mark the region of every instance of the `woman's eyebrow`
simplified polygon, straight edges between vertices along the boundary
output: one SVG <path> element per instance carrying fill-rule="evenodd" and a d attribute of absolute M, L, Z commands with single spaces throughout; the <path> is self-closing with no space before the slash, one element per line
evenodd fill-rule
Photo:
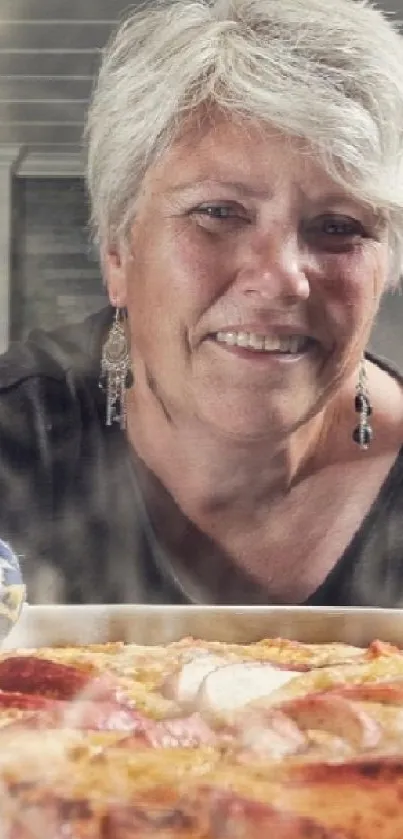
<path fill-rule="evenodd" d="M 224 178 L 216 179 L 207 178 L 205 179 L 191 180 L 173 185 L 165 190 L 166 195 L 174 195 L 191 193 L 203 187 L 218 188 L 226 188 L 245 196 L 250 197 L 256 197 L 267 200 L 274 197 L 274 192 L 268 188 L 262 189 L 261 187 L 253 186 L 241 181 L 236 181 Z"/>
<path fill-rule="evenodd" d="M 166 194 L 171 195 L 184 194 L 191 193 L 201 188 L 226 188 L 245 196 L 259 198 L 265 200 L 269 200 L 275 197 L 275 191 L 268 186 L 255 185 L 242 181 L 223 177 L 214 179 L 208 178 L 202 178 L 194 180 L 183 181 L 168 187 L 165 191 Z M 297 189 L 300 197 L 312 203 L 325 206 L 338 203 L 354 205 L 358 206 L 358 202 L 353 197 L 342 191 L 334 191 L 324 192 L 320 194 L 310 195 L 308 191 L 298 186 Z"/>

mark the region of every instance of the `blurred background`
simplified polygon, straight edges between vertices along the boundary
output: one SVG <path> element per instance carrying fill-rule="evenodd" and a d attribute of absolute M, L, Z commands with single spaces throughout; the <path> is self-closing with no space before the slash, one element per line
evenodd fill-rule
<path fill-rule="evenodd" d="M 83 167 L 81 144 L 84 115 L 101 51 L 116 23 L 131 7 L 125 0 L 0 0 L 0 352 L 6 348 L 10 340 L 22 339 L 35 327 L 52 328 L 62 323 L 77 321 L 104 304 L 105 298 L 96 257 L 89 244 L 87 207 L 82 177 Z M 399 289 L 385 297 L 372 338 L 372 348 L 403 367 L 403 292 Z M 403 22 L 403 0 L 385 0 L 381 5 Z"/>

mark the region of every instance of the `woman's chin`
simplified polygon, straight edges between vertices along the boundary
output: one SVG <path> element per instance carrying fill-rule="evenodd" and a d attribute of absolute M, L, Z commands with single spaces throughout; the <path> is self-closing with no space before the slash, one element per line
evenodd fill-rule
<path fill-rule="evenodd" d="M 218 436 L 243 443 L 266 440 L 274 442 L 288 436 L 304 422 L 305 412 L 301 413 L 275 410 L 268 408 L 255 410 L 250 406 L 236 409 L 234 405 L 223 410 L 223 403 L 214 410 L 212 405 L 208 412 L 205 407 L 199 416 L 205 426 Z"/>

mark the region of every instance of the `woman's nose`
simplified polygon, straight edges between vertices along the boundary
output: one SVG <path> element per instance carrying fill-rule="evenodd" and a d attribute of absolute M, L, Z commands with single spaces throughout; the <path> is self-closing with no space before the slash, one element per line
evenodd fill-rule
<path fill-rule="evenodd" d="M 293 304 L 307 300 L 310 294 L 310 284 L 305 271 L 305 261 L 296 237 L 290 237 L 286 239 L 268 237 L 264 240 L 250 249 L 247 260 L 238 274 L 238 281 L 244 294 L 269 302 L 277 302 Z"/>

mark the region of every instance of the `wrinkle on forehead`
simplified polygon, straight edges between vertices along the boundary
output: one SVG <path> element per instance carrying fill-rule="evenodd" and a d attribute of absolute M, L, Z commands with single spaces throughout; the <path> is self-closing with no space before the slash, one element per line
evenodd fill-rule
<path fill-rule="evenodd" d="M 261 200 L 270 200 L 281 193 L 283 189 L 292 190 L 296 200 L 333 205 L 346 203 L 357 206 L 373 217 L 377 215 L 375 210 L 365 205 L 334 182 L 315 157 L 314 152 L 303 139 L 284 135 L 275 127 L 244 117 L 210 113 L 203 121 L 196 119 L 187 123 L 178 138 L 146 175 L 144 186 L 145 193 L 161 193 L 172 195 L 209 184 L 225 186 Z"/>

